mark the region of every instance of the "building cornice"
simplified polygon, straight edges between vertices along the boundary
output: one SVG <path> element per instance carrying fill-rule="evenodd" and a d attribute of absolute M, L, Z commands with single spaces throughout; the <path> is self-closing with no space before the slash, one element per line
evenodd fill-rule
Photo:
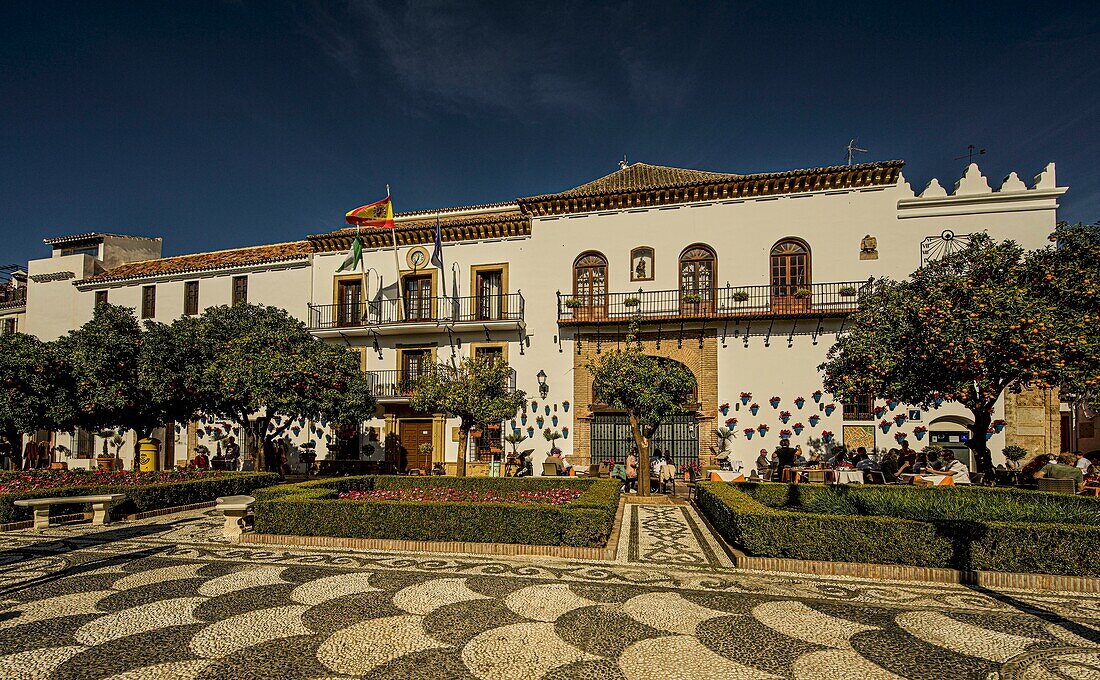
<path fill-rule="evenodd" d="M 520 199 L 518 203 L 523 213 L 536 217 L 567 214 L 747 198 L 893 185 L 898 181 L 904 161 L 897 160 L 847 166 L 842 166 L 728 177 L 724 179 L 705 179 L 680 185 L 624 190 L 595 191 L 584 193 L 567 192 Z"/>
<path fill-rule="evenodd" d="M 157 274 L 143 275 L 135 275 L 130 277 L 105 279 L 93 278 L 74 281 L 73 285 L 82 291 L 111 288 L 139 284 L 189 280 L 273 270 L 300 268 L 310 264 L 310 254 L 298 258 L 231 266 L 210 267 L 176 270 Z"/>
<path fill-rule="evenodd" d="M 501 212 L 495 210 L 487 213 L 456 217 L 440 217 L 441 238 L 445 242 L 458 242 L 521 237 L 529 236 L 531 232 L 531 223 L 529 218 L 517 211 Z M 392 247 L 396 237 L 397 246 L 409 246 L 435 243 L 435 217 L 428 219 L 421 219 L 404 224 L 400 223 L 392 230 L 376 228 L 358 230 L 365 249 L 382 249 Z M 336 252 L 349 250 L 357 232 L 354 227 L 326 234 L 312 235 L 307 238 L 315 252 Z"/>

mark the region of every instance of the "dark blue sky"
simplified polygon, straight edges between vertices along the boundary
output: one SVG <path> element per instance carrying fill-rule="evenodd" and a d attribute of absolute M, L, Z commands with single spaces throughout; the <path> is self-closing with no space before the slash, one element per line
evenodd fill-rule
<path fill-rule="evenodd" d="M 918 191 L 933 175 L 949 186 L 966 162 L 954 160 L 972 143 L 989 150 L 980 163 L 994 186 L 1012 169 L 1027 181 L 1049 160 L 1057 161 L 1059 183 L 1071 187 L 1062 204 L 1062 219 L 1092 222 L 1100 219 L 1100 60 L 1096 56 L 1100 25 L 1094 3 L 868 3 L 688 3 L 652 2 L 463 4 L 374 2 L 7 2 L 0 5 L 0 231 L 4 236 L 3 264 L 46 255 L 43 237 L 97 230 L 164 236 L 166 255 L 292 239 L 341 226 L 344 211 L 380 197 L 389 182 L 398 210 L 489 202 L 565 189 L 614 170 L 618 159 L 731 172 L 757 172 L 842 163 L 849 138 L 871 151 L 859 160 L 906 159 L 906 176 Z"/>

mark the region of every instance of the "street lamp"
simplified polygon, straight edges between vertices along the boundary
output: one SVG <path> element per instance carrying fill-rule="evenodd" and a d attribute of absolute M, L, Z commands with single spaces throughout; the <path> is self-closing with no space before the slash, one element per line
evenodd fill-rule
<path fill-rule="evenodd" d="M 546 381 L 547 379 L 547 375 L 544 370 L 540 370 L 535 377 L 538 379 L 539 391 L 540 397 L 544 399 L 547 397 L 549 389 Z"/>

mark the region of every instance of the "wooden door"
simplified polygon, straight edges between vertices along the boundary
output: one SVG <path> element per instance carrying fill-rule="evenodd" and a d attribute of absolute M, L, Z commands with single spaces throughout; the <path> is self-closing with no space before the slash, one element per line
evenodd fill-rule
<path fill-rule="evenodd" d="M 771 252 L 770 265 L 772 302 L 773 310 L 778 312 L 810 310 L 811 305 L 809 255 L 808 249 L 799 241 L 785 241 L 776 245 Z"/>
<path fill-rule="evenodd" d="M 432 465 L 432 455 L 419 453 L 419 446 L 432 443 L 432 421 L 428 420 L 419 421 L 407 420 L 402 420 L 399 427 L 400 445 L 402 452 L 402 458 L 407 462 L 404 471 L 412 469 L 420 469 L 430 472 Z"/>
<path fill-rule="evenodd" d="M 689 249 L 682 254 L 680 260 L 680 314 L 686 316 L 711 315 L 714 311 L 715 289 L 715 269 L 716 259 L 714 254 L 709 248 L 697 246 Z"/>
<path fill-rule="evenodd" d="M 605 317 L 608 303 L 607 262 L 603 256 L 597 253 L 591 253 L 582 256 L 575 262 L 574 291 L 574 298 L 577 306 L 573 308 L 573 317 L 580 320 Z"/>
<path fill-rule="evenodd" d="M 502 318 L 502 304 L 503 300 L 502 279 L 502 271 L 498 270 L 491 271 L 478 271 L 477 276 L 477 320 L 498 320 Z"/>
<path fill-rule="evenodd" d="M 338 282 L 337 308 L 335 316 L 336 326 L 352 326 L 361 324 L 362 286 L 361 280 L 342 280 Z"/>
<path fill-rule="evenodd" d="M 405 298 L 405 319 L 412 321 L 432 320 L 431 276 L 410 276 L 404 278 Z"/>

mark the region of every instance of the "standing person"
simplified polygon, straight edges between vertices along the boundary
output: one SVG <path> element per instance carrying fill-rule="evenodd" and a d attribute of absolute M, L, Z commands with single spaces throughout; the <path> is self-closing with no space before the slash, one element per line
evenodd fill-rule
<path fill-rule="evenodd" d="M 240 447 L 236 442 L 234 436 L 228 436 L 224 450 L 227 470 L 237 472 L 240 458 Z"/>
<path fill-rule="evenodd" d="M 10 469 L 10 464 L 12 455 L 13 447 L 8 437 L 5 435 L 0 437 L 0 468 L 5 470 Z"/>
<path fill-rule="evenodd" d="M 624 487 L 624 493 L 629 493 L 633 487 L 635 493 L 637 492 L 638 474 L 638 460 L 636 450 L 632 449 L 626 459 L 625 466 L 626 481 Z"/>
<path fill-rule="evenodd" d="M 49 468 L 52 461 L 51 450 L 48 441 L 40 441 L 38 444 L 38 459 L 37 463 L 39 468 Z"/>
<path fill-rule="evenodd" d="M 787 468 L 792 467 L 796 458 L 796 454 L 795 450 L 791 448 L 789 440 L 784 438 L 780 440 L 780 445 L 775 451 L 778 462 L 777 474 L 779 482 L 783 480 L 783 471 Z"/>
<path fill-rule="evenodd" d="M 38 444 L 32 439 L 27 442 L 27 443 L 24 449 L 23 456 L 23 469 L 30 470 L 38 468 Z"/>
<path fill-rule="evenodd" d="M 264 471 L 269 472 L 277 472 L 276 463 L 276 451 L 274 442 L 269 437 L 264 437 L 262 446 Z"/>

